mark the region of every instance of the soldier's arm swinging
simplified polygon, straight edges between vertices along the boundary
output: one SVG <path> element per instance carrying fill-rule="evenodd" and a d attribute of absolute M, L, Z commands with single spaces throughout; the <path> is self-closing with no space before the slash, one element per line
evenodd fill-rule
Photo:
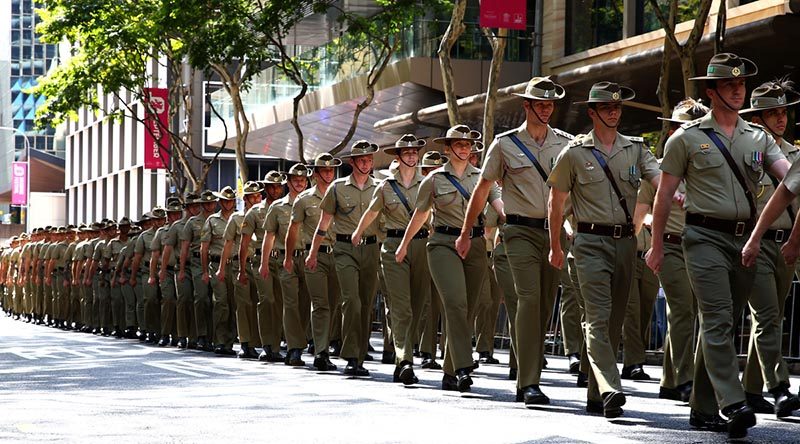
<path fill-rule="evenodd" d="M 422 211 L 416 208 L 409 223 L 401 243 L 396 250 L 395 259 L 397 263 L 401 263 L 404 261 L 407 251 L 408 246 L 413 238 L 418 232 L 429 218 L 430 210 Z"/>
<path fill-rule="evenodd" d="M 293 257 L 298 234 L 301 222 L 291 222 L 286 233 L 285 244 L 285 248 L 286 252 L 283 266 L 287 271 L 291 271 L 292 263 L 291 257 Z M 266 253 L 271 250 L 265 250 L 262 245 L 262 269 L 266 264 L 268 268 L 267 260 L 265 259 Z M 264 245 L 266 242 L 266 235 L 264 238 Z M 262 276 L 266 276 L 265 275 L 262 271 Z"/>
<path fill-rule="evenodd" d="M 158 264 L 160 263 L 161 254 L 162 250 L 151 250 L 151 255 L 148 273 L 149 273 L 149 277 L 148 282 L 151 286 L 157 284 L 156 276 Z"/>
<path fill-rule="evenodd" d="M 742 264 L 747 267 L 754 265 L 760 250 L 760 242 L 764 234 L 769 228 L 786 209 L 796 197 L 782 182 L 770 198 L 759 217 L 755 227 L 742 251 Z M 792 245 L 795 250 L 800 240 L 800 230 L 797 229 L 797 222 L 796 220 L 789 238 L 785 245 Z"/>
<path fill-rule="evenodd" d="M 158 276 L 159 281 L 162 281 L 166 279 L 166 274 L 169 260 L 160 260 L 160 264 Z M 161 258 L 169 258 L 173 253 L 174 249 L 172 245 L 167 245 L 163 247 Z"/>
<path fill-rule="evenodd" d="M 216 276 L 219 281 L 224 281 L 225 277 L 225 265 L 230 257 L 231 251 L 233 247 L 233 241 L 229 240 L 226 240 L 221 255 L 219 266 L 217 271 Z"/>
<path fill-rule="evenodd" d="M 552 266 L 558 269 L 562 269 L 564 262 L 564 256 L 560 241 L 561 229 L 563 222 L 564 203 L 569 195 L 569 192 L 559 190 L 551 186 L 548 201 L 548 219 L 550 243 L 549 261 Z"/>
<path fill-rule="evenodd" d="M 239 268 L 239 275 L 236 279 L 243 283 L 247 282 L 246 274 L 247 266 L 248 251 L 249 245 L 252 241 L 252 234 L 248 235 L 241 233 L 239 235 L 240 238 L 238 254 Z M 264 250 L 262 248 L 262 256 Z"/>
<path fill-rule="evenodd" d="M 317 253 L 323 238 L 320 234 L 320 232 L 326 232 L 328 229 L 333 218 L 333 214 L 322 211 L 320 219 L 317 227 L 317 231 L 313 238 L 312 243 L 306 262 L 306 266 L 313 271 L 316 269 Z"/>
<path fill-rule="evenodd" d="M 652 238 L 651 247 L 646 256 L 646 261 L 649 268 L 655 273 L 659 273 L 663 259 L 663 235 L 670 212 L 675 193 L 682 179 L 681 177 L 662 172 L 660 176 L 660 182 L 657 189 L 653 211 L 652 234 Z"/>
<path fill-rule="evenodd" d="M 373 221 L 377 218 L 380 213 L 374 210 L 367 210 L 362 216 L 357 227 L 353 233 L 352 232 L 351 241 L 353 245 L 357 245 L 361 242 L 361 237 L 365 229 L 371 225 Z"/>
<path fill-rule="evenodd" d="M 490 192 L 493 182 L 480 177 L 470 199 L 461 229 L 461 232 L 455 243 L 457 252 L 461 258 L 465 258 L 470 248 L 471 242 L 470 237 L 471 231 L 478 217 L 484 208 Z M 497 214 L 503 214 L 499 210 Z"/>
<path fill-rule="evenodd" d="M 186 240 L 181 241 L 181 246 L 179 262 L 179 275 L 178 279 L 182 282 L 185 278 L 186 272 L 186 262 L 188 258 L 189 249 L 190 245 L 190 242 Z"/>
<path fill-rule="evenodd" d="M 646 216 L 651 210 L 651 206 L 647 203 L 637 202 L 634 211 L 633 222 L 634 220 L 635 235 L 638 235 L 643 227 Z"/>
<path fill-rule="evenodd" d="M 209 281 L 208 267 L 209 263 L 209 253 L 210 241 L 202 242 L 200 246 L 200 250 L 202 273 L 202 278 L 203 282 L 207 284 Z"/>
<path fill-rule="evenodd" d="M 130 285 L 135 286 L 136 284 L 137 276 L 140 266 L 143 255 L 142 253 L 135 253 L 132 260 L 131 267 L 131 271 L 129 279 Z"/>

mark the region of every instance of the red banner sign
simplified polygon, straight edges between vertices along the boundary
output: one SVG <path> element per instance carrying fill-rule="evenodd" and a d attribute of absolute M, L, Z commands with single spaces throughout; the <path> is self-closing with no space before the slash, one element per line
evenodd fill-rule
<path fill-rule="evenodd" d="M 11 204 L 23 206 L 27 205 L 28 192 L 28 164 L 25 162 L 12 162 L 12 187 L 11 194 L 12 200 Z"/>
<path fill-rule="evenodd" d="M 502 28 L 522 30 L 526 30 L 526 0 L 481 0 L 480 5 L 480 26 L 486 28 Z"/>
<path fill-rule="evenodd" d="M 145 168 L 150 169 L 166 169 L 170 163 L 169 152 L 169 136 L 167 131 L 168 125 L 168 90 L 164 88 L 144 88 L 145 102 L 145 115 L 144 119 L 146 125 L 144 137 L 145 143 Z"/>

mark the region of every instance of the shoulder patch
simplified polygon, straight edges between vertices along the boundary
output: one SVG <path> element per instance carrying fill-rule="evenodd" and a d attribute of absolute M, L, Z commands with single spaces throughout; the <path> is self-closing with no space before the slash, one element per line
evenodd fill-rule
<path fill-rule="evenodd" d="M 574 140 L 575 136 L 565 131 L 561 130 L 557 128 L 552 128 L 553 132 L 557 135 L 561 137 L 563 137 L 569 140 Z"/>
<path fill-rule="evenodd" d="M 642 137 L 628 136 L 627 137 L 628 139 L 633 142 L 640 143 L 644 143 L 644 139 Z"/>
<path fill-rule="evenodd" d="M 701 121 L 701 119 L 695 119 L 695 120 L 685 123 L 681 125 L 681 128 L 686 129 L 699 125 Z"/>
<path fill-rule="evenodd" d="M 587 135 L 581 134 L 576 135 L 566 147 L 571 148 L 583 146 L 584 140 Z"/>
<path fill-rule="evenodd" d="M 751 122 L 747 122 L 749 126 L 755 129 L 762 130 L 760 131 L 765 131 L 765 129 L 762 125 L 755 123 Z"/>

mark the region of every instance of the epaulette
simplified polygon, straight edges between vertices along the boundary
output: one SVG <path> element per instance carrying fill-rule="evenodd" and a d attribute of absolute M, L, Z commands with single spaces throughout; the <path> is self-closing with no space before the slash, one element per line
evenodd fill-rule
<path fill-rule="evenodd" d="M 496 136 L 497 139 L 504 137 L 509 136 L 518 132 L 518 128 L 516 128 L 501 133 L 497 135 Z"/>
<path fill-rule="evenodd" d="M 762 125 L 752 122 L 747 122 L 749 125 L 750 126 L 756 129 L 758 129 L 764 131 L 765 129 Z"/>
<path fill-rule="evenodd" d="M 583 145 L 585 138 L 587 135 L 583 134 L 579 134 L 575 136 L 567 146 L 569 148 L 579 147 Z"/>
<path fill-rule="evenodd" d="M 569 140 L 572 140 L 576 137 L 571 134 L 565 131 L 561 130 L 557 128 L 551 128 L 556 135 L 563 137 Z"/>
<path fill-rule="evenodd" d="M 640 143 L 644 143 L 644 141 L 643 137 L 627 136 L 628 139 L 633 142 Z"/>
<path fill-rule="evenodd" d="M 701 121 L 701 118 L 682 124 L 681 127 L 682 129 L 686 129 L 699 125 Z"/>

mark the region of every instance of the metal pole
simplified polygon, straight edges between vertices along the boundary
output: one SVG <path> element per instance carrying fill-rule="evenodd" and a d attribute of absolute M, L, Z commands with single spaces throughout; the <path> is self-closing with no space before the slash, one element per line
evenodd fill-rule
<path fill-rule="evenodd" d="M 533 66 L 532 68 L 534 77 L 542 75 L 542 43 L 543 11 L 543 0 L 536 0 L 535 7 L 535 22 L 533 36 Z"/>
<path fill-rule="evenodd" d="M 25 145 L 27 170 L 26 179 L 26 194 L 25 217 L 25 232 L 29 232 L 29 220 L 30 198 L 30 177 L 31 173 L 30 152 L 30 144 L 29 139 L 25 133 L 17 128 L 13 127 L 0 127 L 0 130 L 10 131 L 18 133 L 23 137 Z"/>

